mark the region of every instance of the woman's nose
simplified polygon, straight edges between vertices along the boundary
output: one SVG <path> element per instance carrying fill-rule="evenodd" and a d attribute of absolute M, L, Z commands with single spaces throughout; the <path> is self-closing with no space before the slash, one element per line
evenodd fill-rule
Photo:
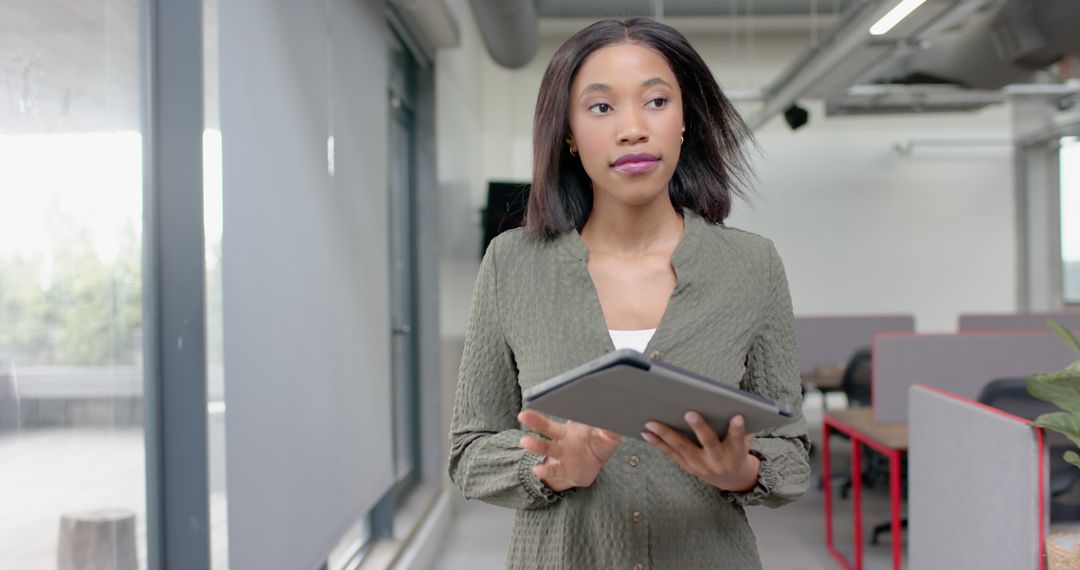
<path fill-rule="evenodd" d="M 633 144 L 648 141 L 648 134 L 641 117 L 639 113 L 629 112 L 621 127 L 618 136 L 618 142 L 621 144 Z"/>

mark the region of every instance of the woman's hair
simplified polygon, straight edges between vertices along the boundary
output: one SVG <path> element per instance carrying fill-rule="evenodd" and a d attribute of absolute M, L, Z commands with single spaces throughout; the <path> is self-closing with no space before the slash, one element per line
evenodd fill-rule
<path fill-rule="evenodd" d="M 669 196 L 675 209 L 688 208 L 714 223 L 721 223 L 730 214 L 733 196 L 743 197 L 751 175 L 745 144 L 754 142 L 752 133 L 720 88 L 706 64 L 681 33 L 671 27 L 647 18 L 636 17 L 623 21 L 612 19 L 601 20 L 585 28 L 566 41 L 553 56 L 541 82 L 534 118 L 534 174 L 526 214 L 526 229 L 531 236 L 549 238 L 583 227 L 590 214 L 593 200 L 591 182 L 579 159 L 570 154 L 566 141 L 570 135 L 569 112 L 570 90 L 579 68 L 587 57 L 601 48 L 622 43 L 636 44 L 659 52 L 673 71 L 681 88 L 685 130 L 681 155 L 669 186 Z"/>

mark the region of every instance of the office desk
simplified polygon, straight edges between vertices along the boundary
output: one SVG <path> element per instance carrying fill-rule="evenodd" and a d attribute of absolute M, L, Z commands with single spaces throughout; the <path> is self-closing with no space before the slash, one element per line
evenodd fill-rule
<path fill-rule="evenodd" d="M 836 391 L 842 390 L 842 376 L 836 375 L 821 375 L 814 373 L 800 375 L 801 382 L 806 389 L 816 388 L 823 392 Z"/>
<path fill-rule="evenodd" d="M 901 517 L 902 501 L 901 476 L 901 460 L 908 448 L 908 427 L 906 423 L 882 424 L 874 422 L 872 408 L 858 408 L 831 412 L 825 415 L 823 423 L 823 480 L 825 499 L 827 546 L 832 556 L 847 570 L 862 570 L 862 547 L 863 541 L 861 503 L 862 486 L 860 460 L 862 445 L 871 447 L 889 458 L 892 552 L 894 570 L 900 570 L 902 555 Z M 854 516 L 854 565 L 835 549 L 833 538 L 831 480 L 829 437 L 831 430 L 848 435 L 852 444 L 851 468 Z"/>

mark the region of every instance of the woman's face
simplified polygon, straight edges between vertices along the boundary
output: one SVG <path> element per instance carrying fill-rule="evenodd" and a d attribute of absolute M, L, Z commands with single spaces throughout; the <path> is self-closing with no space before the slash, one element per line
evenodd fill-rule
<path fill-rule="evenodd" d="M 571 134 L 568 142 L 572 151 L 576 152 L 593 184 L 594 201 L 610 198 L 628 205 L 644 205 L 667 195 L 668 184 L 673 175 L 680 155 L 681 139 L 684 130 L 681 91 L 673 72 L 665 59 L 657 52 L 636 44 L 622 43 L 597 50 L 587 58 L 579 69 L 571 87 L 569 111 Z"/>

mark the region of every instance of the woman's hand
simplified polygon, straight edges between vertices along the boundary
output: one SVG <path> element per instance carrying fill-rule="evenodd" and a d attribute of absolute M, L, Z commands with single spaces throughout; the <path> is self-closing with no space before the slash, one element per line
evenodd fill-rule
<path fill-rule="evenodd" d="M 522 425 L 548 437 L 550 441 L 528 436 L 522 438 L 520 444 L 527 450 L 547 457 L 545 462 L 534 467 L 533 471 L 541 481 L 551 489 L 558 492 L 574 487 L 588 487 L 594 482 L 604 464 L 611 458 L 621 441 L 621 436 L 608 431 L 572 421 L 561 423 L 553 421 L 534 411 L 523 411 L 517 416 Z"/>
<path fill-rule="evenodd" d="M 730 422 L 726 437 L 722 440 L 697 412 L 688 412 L 685 417 L 695 433 L 700 444 L 691 441 L 668 426 L 655 422 L 648 422 L 645 427 L 650 431 L 642 433 L 643 438 L 676 462 L 687 472 L 720 489 L 735 492 L 747 492 L 756 485 L 760 468 L 760 460 L 749 452 L 754 435 L 746 435 L 742 416 L 735 416 Z"/>

